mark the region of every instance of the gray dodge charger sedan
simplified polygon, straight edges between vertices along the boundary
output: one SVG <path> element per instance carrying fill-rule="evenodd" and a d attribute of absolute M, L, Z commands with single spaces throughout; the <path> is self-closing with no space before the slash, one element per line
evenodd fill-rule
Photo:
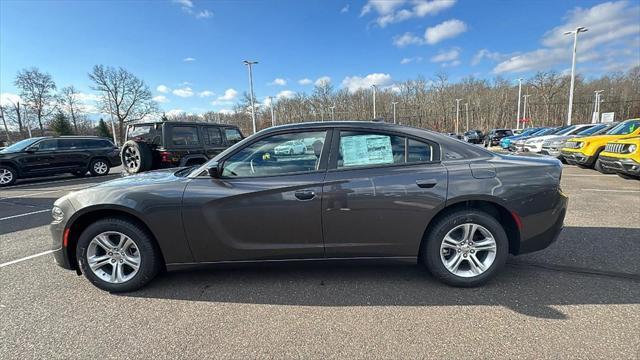
<path fill-rule="evenodd" d="M 51 226 L 56 262 L 64 268 L 78 271 L 97 287 L 111 292 L 132 291 L 145 285 L 162 270 L 180 269 L 199 265 L 254 262 L 320 260 L 408 260 L 423 263 L 435 278 L 453 286 L 478 286 L 493 278 L 503 266 L 509 253 L 516 255 L 543 249 L 556 239 L 562 228 L 568 200 L 560 189 L 561 163 L 555 159 L 503 156 L 431 131 L 376 122 L 326 122 L 278 126 L 260 132 L 236 144 L 200 167 L 162 170 L 112 180 L 87 189 L 71 193 L 57 200 L 52 211 L 54 220 Z M 274 152 L 275 147 L 292 142 L 304 144 L 304 150 L 292 152 Z"/>

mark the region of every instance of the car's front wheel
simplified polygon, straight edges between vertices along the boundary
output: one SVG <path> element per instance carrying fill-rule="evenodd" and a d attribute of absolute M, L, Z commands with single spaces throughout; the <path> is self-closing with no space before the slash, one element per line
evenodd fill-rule
<path fill-rule="evenodd" d="M 162 261 L 160 254 L 152 238 L 140 225 L 128 220 L 119 218 L 107 218 L 96 222 L 87 227 L 79 237 L 76 255 L 82 272 L 86 278 L 98 288 L 111 292 L 123 292 L 136 290 L 144 286 L 156 276 L 160 270 Z"/>
<path fill-rule="evenodd" d="M 429 271 L 438 279 L 449 285 L 463 287 L 470 287 L 482 285 L 494 277 L 505 264 L 508 253 L 508 240 L 504 229 L 496 219 L 487 213 L 476 210 L 464 210 L 448 214 L 434 223 L 425 239 L 426 243 L 424 247 L 423 259 Z"/>
<path fill-rule="evenodd" d="M 15 170 L 11 167 L 2 165 L 1 167 L 0 165 L 0 187 L 12 185 L 16 180 L 17 178 L 17 174 Z"/>

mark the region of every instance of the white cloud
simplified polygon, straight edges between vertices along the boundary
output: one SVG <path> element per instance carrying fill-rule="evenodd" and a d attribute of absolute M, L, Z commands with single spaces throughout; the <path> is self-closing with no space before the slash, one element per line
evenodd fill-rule
<path fill-rule="evenodd" d="M 218 98 L 218 100 L 223 101 L 231 101 L 235 99 L 238 93 L 235 89 L 231 88 L 230 88 L 226 90 L 225 89 L 224 95 Z"/>
<path fill-rule="evenodd" d="M 22 102 L 21 97 L 17 95 L 12 93 L 1 93 L 0 96 L 0 105 L 5 106 L 11 106 L 19 102 Z"/>
<path fill-rule="evenodd" d="M 400 64 L 405 65 L 405 64 L 416 63 L 422 62 L 423 58 L 419 56 L 416 57 L 406 58 L 401 59 Z"/>
<path fill-rule="evenodd" d="M 493 52 L 487 49 L 480 49 L 474 56 L 471 62 L 472 65 L 477 65 L 484 59 L 488 59 L 494 61 L 499 61 L 503 60 L 506 56 L 505 55 L 498 52 Z"/>
<path fill-rule="evenodd" d="M 295 92 L 294 92 L 290 90 L 284 90 L 280 92 L 276 95 L 277 100 L 278 99 L 287 98 L 291 98 L 295 97 Z"/>
<path fill-rule="evenodd" d="M 196 59 L 192 57 L 187 57 L 182 60 L 185 62 L 194 62 Z"/>
<path fill-rule="evenodd" d="M 172 0 L 172 2 L 180 5 L 186 8 L 191 8 L 193 7 L 193 3 L 192 0 Z"/>
<path fill-rule="evenodd" d="M 205 10 L 200 11 L 194 16 L 198 19 L 202 19 L 209 18 L 213 16 L 213 12 L 210 11 L 205 9 Z"/>
<path fill-rule="evenodd" d="M 459 58 L 460 52 L 459 48 L 452 48 L 449 50 L 445 51 L 441 51 L 430 59 L 431 62 L 441 63 L 442 62 L 448 62 L 456 60 Z"/>
<path fill-rule="evenodd" d="M 373 11 L 377 12 L 378 16 L 375 21 L 380 27 L 384 27 L 390 24 L 404 21 L 413 18 L 421 18 L 430 15 L 435 15 L 442 11 L 455 5 L 456 0 L 415 0 L 411 1 L 401 0 L 369 0 L 361 10 L 361 17 Z M 403 7 L 408 3 L 409 7 Z"/>
<path fill-rule="evenodd" d="M 189 87 L 185 87 L 183 88 L 179 88 L 172 91 L 173 94 L 180 97 L 190 97 L 194 95 L 194 94 L 193 90 Z"/>
<path fill-rule="evenodd" d="M 176 108 L 177 109 L 172 109 L 164 113 L 167 115 L 170 116 L 174 116 L 183 114 L 186 112 L 182 109 Z"/>
<path fill-rule="evenodd" d="M 157 95 L 159 96 L 152 97 L 153 101 L 160 103 L 165 103 L 169 102 L 169 100 L 166 96 L 162 95 Z"/>
<path fill-rule="evenodd" d="M 396 36 L 393 40 L 393 44 L 398 47 L 404 47 L 410 45 L 420 45 L 424 44 L 424 40 L 421 38 L 409 32 L 407 32 L 402 35 L 398 36 Z"/>
<path fill-rule="evenodd" d="M 215 95 L 215 93 L 209 90 L 205 90 L 198 93 L 199 98 L 200 97 L 210 97 Z"/>
<path fill-rule="evenodd" d="M 271 82 L 267 84 L 270 85 L 284 86 L 288 83 L 287 82 L 285 79 L 281 78 L 276 78 Z"/>
<path fill-rule="evenodd" d="M 637 59 L 638 46 L 632 41 L 640 36 L 640 26 L 637 21 L 640 16 L 640 6 L 637 2 L 623 1 L 606 2 L 589 8 L 578 7 L 568 12 L 563 23 L 546 32 L 541 39 L 543 47 L 514 56 L 512 56 L 496 65 L 493 70 L 494 73 L 516 73 L 532 71 L 545 70 L 561 64 L 570 64 L 573 39 L 573 35 L 564 35 L 564 32 L 572 30 L 579 26 L 585 26 L 590 30 L 579 34 L 577 62 L 583 62 L 592 61 L 597 69 L 607 71 L 607 68 L 627 70 L 634 65 L 635 61 L 629 62 L 626 68 L 622 65 L 612 65 L 610 56 L 600 56 L 604 53 L 609 54 L 613 52 L 630 49 Z"/>
<path fill-rule="evenodd" d="M 328 76 L 322 76 L 315 80 L 314 85 L 318 86 L 322 86 L 331 82 L 331 78 Z"/>
<path fill-rule="evenodd" d="M 467 31 L 467 25 L 463 22 L 459 20 L 455 19 L 451 19 L 443 22 L 433 27 L 427 28 L 425 32 L 425 39 L 428 44 L 432 45 L 440 42 L 446 39 L 452 38 L 462 33 Z"/>
<path fill-rule="evenodd" d="M 172 90 L 168 87 L 164 85 L 158 85 L 156 89 L 158 92 L 163 93 L 167 93 L 171 91 Z"/>
<path fill-rule="evenodd" d="M 341 8 L 340 12 L 341 14 L 348 13 L 350 9 L 350 5 L 348 4 L 347 4 L 342 8 Z"/>
<path fill-rule="evenodd" d="M 226 114 L 224 115 L 229 115 L 234 114 L 234 111 L 230 109 L 221 109 L 217 111 L 219 112 L 217 113 Z"/>
<path fill-rule="evenodd" d="M 298 83 L 301 85 L 308 85 L 313 83 L 312 79 L 304 78 L 299 80 L 298 79 Z"/>
<path fill-rule="evenodd" d="M 342 86 L 346 88 L 351 92 L 354 92 L 360 89 L 370 88 L 372 85 L 381 86 L 386 86 L 391 85 L 393 81 L 391 76 L 389 74 L 377 73 L 373 73 L 363 77 L 355 76 L 349 77 L 345 77 L 342 82 Z"/>

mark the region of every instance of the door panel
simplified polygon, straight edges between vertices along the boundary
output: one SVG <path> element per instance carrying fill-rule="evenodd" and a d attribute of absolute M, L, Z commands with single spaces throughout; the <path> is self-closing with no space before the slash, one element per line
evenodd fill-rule
<path fill-rule="evenodd" d="M 40 174 L 57 171 L 59 165 L 56 163 L 54 154 L 57 147 L 57 139 L 46 139 L 39 142 L 33 146 L 34 152 L 25 153 L 20 159 L 22 170 L 24 174 Z"/>
<path fill-rule="evenodd" d="M 214 179 L 201 177 L 192 180 L 186 188 L 183 203 L 183 218 L 186 233 L 196 260 L 202 262 L 241 260 L 286 259 L 323 257 L 323 248 L 321 218 L 322 184 L 325 172 L 307 174 L 254 178 Z"/>
<path fill-rule="evenodd" d="M 54 153 L 55 161 L 60 171 L 68 170 L 72 170 L 80 168 L 87 168 L 91 155 L 89 149 L 89 140 L 74 138 L 70 138 L 66 139 L 58 139 L 58 148 Z"/>
<path fill-rule="evenodd" d="M 325 241 L 325 253 L 327 257 L 392 256 L 416 256 L 424 230 L 438 208 L 443 205 L 446 199 L 447 181 L 446 169 L 440 164 L 421 165 L 356 170 L 334 171 L 327 174 L 323 191 L 323 225 Z"/>

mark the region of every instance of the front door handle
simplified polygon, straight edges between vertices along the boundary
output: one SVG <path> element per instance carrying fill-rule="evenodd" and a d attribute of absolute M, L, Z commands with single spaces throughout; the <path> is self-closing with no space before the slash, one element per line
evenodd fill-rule
<path fill-rule="evenodd" d="M 308 200 L 312 200 L 315 196 L 315 192 L 310 190 L 301 190 L 295 192 L 295 197 L 300 200 L 306 201 Z"/>
<path fill-rule="evenodd" d="M 433 188 L 436 184 L 437 186 L 437 180 L 435 179 L 422 179 L 420 180 L 416 180 L 416 184 L 421 188 Z"/>

